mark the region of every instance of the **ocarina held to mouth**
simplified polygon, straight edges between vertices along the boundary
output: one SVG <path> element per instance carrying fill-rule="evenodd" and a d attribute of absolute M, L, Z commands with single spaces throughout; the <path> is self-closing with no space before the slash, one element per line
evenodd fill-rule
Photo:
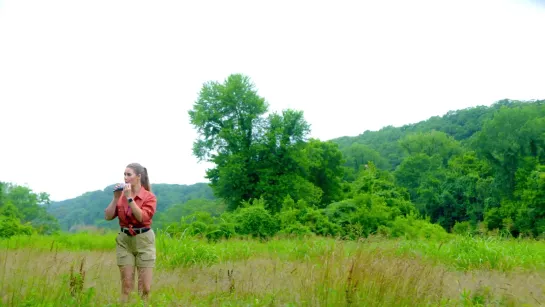
<path fill-rule="evenodd" d="M 113 188 L 115 189 L 113 190 L 114 192 L 121 191 L 124 189 L 125 185 L 125 183 L 119 183 L 121 184 L 117 185 L 118 186 Z"/>

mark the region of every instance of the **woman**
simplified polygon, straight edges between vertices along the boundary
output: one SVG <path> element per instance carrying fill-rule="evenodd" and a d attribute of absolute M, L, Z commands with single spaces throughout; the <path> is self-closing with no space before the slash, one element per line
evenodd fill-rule
<path fill-rule="evenodd" d="M 111 202 L 105 210 L 105 220 L 111 220 L 118 216 L 121 229 L 116 238 L 116 247 L 117 263 L 120 269 L 122 285 L 121 300 L 125 302 L 134 287 L 134 275 L 136 266 L 138 273 L 138 291 L 143 299 L 147 300 L 151 288 L 152 270 L 155 265 L 156 254 L 155 243 L 155 234 L 151 228 L 152 218 L 156 211 L 157 197 L 152 193 L 147 169 L 137 163 L 132 163 L 126 167 L 124 175 L 125 186 L 120 190 L 121 185 L 117 185 Z"/>

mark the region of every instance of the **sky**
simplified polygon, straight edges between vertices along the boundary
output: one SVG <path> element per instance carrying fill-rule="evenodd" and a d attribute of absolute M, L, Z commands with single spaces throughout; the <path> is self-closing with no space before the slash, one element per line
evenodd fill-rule
<path fill-rule="evenodd" d="M 303 111 L 312 128 L 311 136 L 323 140 L 344 136 L 355 136 L 365 131 L 413 123 L 454 110 L 493 103 L 501 99 L 545 99 L 545 1 L 518 0 L 394 1 L 118 1 L 0 0 L 0 181 L 27 186 L 35 192 L 47 192 L 54 201 L 72 198 L 122 181 L 125 166 L 133 161 L 146 165 L 152 183 L 192 184 L 205 181 L 205 170 L 213 165 L 198 161 L 192 154 L 192 143 L 198 137 L 187 116 L 204 82 L 225 80 L 230 74 L 241 73 L 250 77 L 260 95 L 269 103 L 271 112 L 289 108 Z"/>

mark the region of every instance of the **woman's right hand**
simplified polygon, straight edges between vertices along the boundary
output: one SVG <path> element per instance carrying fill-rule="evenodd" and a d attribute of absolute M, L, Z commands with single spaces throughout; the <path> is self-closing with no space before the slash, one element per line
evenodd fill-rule
<path fill-rule="evenodd" d="M 117 191 L 114 191 L 114 197 L 115 199 L 119 199 L 121 196 L 123 192 L 123 189 L 121 189 Z M 114 188 L 114 190 L 117 190 L 121 185 L 122 184 L 117 184 Z"/>

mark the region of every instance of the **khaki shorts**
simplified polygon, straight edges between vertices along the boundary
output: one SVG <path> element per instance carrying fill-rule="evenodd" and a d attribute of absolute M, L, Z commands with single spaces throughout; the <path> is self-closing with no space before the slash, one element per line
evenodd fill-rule
<path fill-rule="evenodd" d="M 154 267 L 156 258 L 155 235 L 152 228 L 149 231 L 135 236 L 130 236 L 123 232 L 119 233 L 116 238 L 116 253 L 118 266 Z"/>

